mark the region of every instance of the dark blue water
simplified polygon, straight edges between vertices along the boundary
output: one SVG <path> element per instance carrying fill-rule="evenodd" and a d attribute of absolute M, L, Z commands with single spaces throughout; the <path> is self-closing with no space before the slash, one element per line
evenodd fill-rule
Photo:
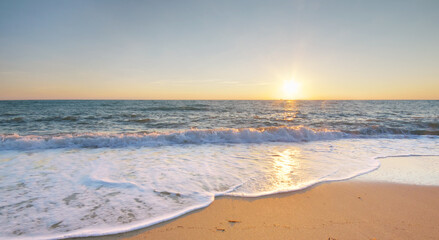
<path fill-rule="evenodd" d="M 365 134 L 439 135 L 439 101 L 0 101 L 0 134 L 37 135 L 41 136 L 68 133 L 112 133 L 167 132 L 175 130 L 206 129 L 214 129 L 229 128 L 234 129 L 291 126 L 302 126 L 314 129 L 329 129 L 348 133 Z"/>

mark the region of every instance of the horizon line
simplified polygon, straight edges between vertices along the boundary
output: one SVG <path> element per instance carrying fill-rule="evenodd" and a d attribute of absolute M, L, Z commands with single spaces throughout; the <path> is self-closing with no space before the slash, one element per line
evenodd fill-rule
<path fill-rule="evenodd" d="M 439 100 L 439 99 L 131 99 L 119 98 L 121 99 L 116 98 L 112 99 L 112 98 L 105 99 L 81 98 L 75 99 L 77 98 L 67 99 L 41 99 L 35 98 L 37 99 L 0 99 L 0 101 L 435 101 Z"/>

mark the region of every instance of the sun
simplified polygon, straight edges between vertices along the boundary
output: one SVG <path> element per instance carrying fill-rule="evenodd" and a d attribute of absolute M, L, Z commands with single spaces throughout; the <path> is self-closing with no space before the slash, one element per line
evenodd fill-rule
<path fill-rule="evenodd" d="M 283 85 L 283 99 L 289 99 L 287 100 L 296 99 L 298 96 L 300 86 L 299 83 L 293 80 L 287 80 L 289 81 L 285 81 Z"/>

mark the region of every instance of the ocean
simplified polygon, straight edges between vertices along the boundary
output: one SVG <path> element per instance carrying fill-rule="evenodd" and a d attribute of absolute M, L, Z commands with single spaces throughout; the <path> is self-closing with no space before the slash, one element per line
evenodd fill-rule
<path fill-rule="evenodd" d="M 393 156 L 439 156 L 439 101 L 174 101 L 65 100 L 61 101 L 0 101 L 0 239 L 44 239 L 102 235 L 128 231 L 152 225 L 209 205 L 215 197 L 224 195 L 254 197 L 303 189 L 322 182 L 344 180 L 376 170 L 380 165 L 380 159 Z M 421 181 L 427 185 L 439 185 L 438 179 L 428 179 L 430 175 Z"/>

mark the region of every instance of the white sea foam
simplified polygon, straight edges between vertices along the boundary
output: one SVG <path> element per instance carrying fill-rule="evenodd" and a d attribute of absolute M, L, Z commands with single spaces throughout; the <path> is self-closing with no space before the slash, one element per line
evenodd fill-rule
<path fill-rule="evenodd" d="M 2 150 L 0 156 L 0 214 L 0 238 L 6 239 L 45 238 L 61 238 L 77 236 L 92 236 L 127 231 L 147 226 L 176 217 L 189 211 L 206 206 L 212 202 L 215 196 L 224 195 L 245 196 L 249 197 L 302 189 L 321 182 L 347 179 L 376 169 L 379 165 L 378 157 L 406 154 L 439 154 L 439 141 L 433 137 L 419 139 L 348 139 L 287 143 L 205 144 L 184 144 L 155 147 L 118 148 L 42 149 L 26 151 Z"/>
<path fill-rule="evenodd" d="M 195 129 L 191 130 L 145 133 L 86 133 L 66 134 L 46 135 L 42 136 L 36 135 L 0 134 L 0 150 L 25 150 L 46 149 L 69 148 L 112 148 L 135 147 L 153 147 L 186 144 L 213 144 L 236 143 L 259 143 L 282 142 L 299 142 L 308 141 L 331 140 L 350 138 L 374 138 L 378 137 L 397 138 L 404 138 L 429 137 L 427 136 L 396 134 L 394 132 L 381 130 L 379 131 L 363 131 L 356 133 L 343 132 L 325 129 L 313 129 L 301 126 L 297 127 L 285 127 L 244 128 L 240 129 L 229 129 L 223 128 L 219 129 L 201 130 Z"/>
<path fill-rule="evenodd" d="M 267 127 L 263 128 L 224 129 L 202 130 L 192 130 L 172 131 L 165 133 L 127 133 L 121 134 L 97 133 L 64 134 L 40 136 L 35 135 L 21 136 L 17 134 L 4 134 L 0 135 L 0 150 L 19 150 L 42 149 L 69 148 L 99 148 L 108 147 L 112 148 L 129 147 L 145 147 L 162 146 L 180 144 L 232 143 L 253 143 L 276 142 L 295 142 L 320 140 L 337 139 L 349 136 L 348 134 L 324 129 L 316 130 L 304 127 Z"/>

